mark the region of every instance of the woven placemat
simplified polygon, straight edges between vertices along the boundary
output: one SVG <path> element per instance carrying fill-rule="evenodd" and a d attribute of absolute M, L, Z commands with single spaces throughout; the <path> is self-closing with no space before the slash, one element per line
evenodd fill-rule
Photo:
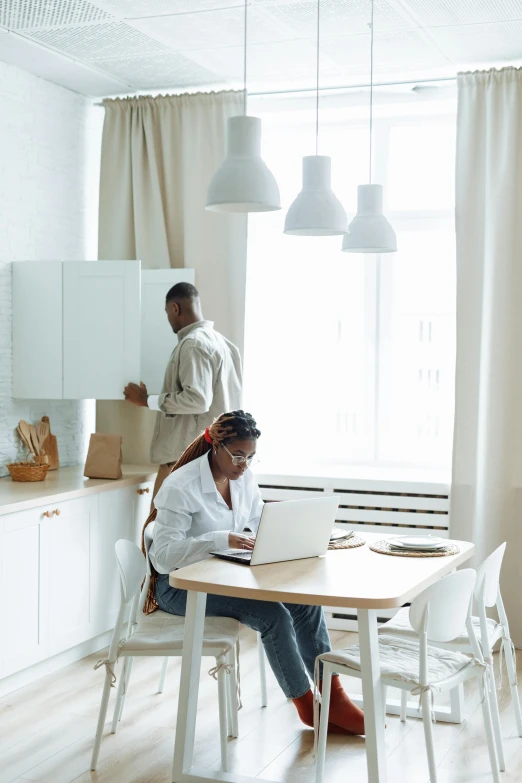
<path fill-rule="evenodd" d="M 421 558 L 424 557 L 437 557 L 455 555 L 459 553 L 460 549 L 456 544 L 450 543 L 442 549 L 437 551 L 424 552 L 416 551 L 409 552 L 403 551 L 398 551 L 391 548 L 388 540 L 383 539 L 369 545 L 370 549 L 375 552 L 387 555 L 405 557 Z"/>
<path fill-rule="evenodd" d="M 367 542 L 362 538 L 354 534 L 354 535 L 346 539 L 340 539 L 329 544 L 328 550 L 347 549 L 363 546 Z"/>

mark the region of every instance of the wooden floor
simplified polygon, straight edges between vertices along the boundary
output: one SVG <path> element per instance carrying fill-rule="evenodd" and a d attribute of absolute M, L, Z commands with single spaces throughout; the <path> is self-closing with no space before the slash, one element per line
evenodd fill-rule
<path fill-rule="evenodd" d="M 89 762 L 103 679 L 103 670 L 93 671 L 98 654 L 85 659 L 16 692 L 0 699 L 0 783 L 22 782 L 43 783 L 170 783 L 179 673 L 179 659 L 171 661 L 165 692 L 157 695 L 161 659 L 136 659 L 124 714 L 117 735 L 110 735 L 108 722 L 102 745 L 97 773 L 89 772 Z M 291 703 L 285 700 L 270 672 L 268 709 L 260 709 L 257 657 L 254 635 L 246 629 L 242 635 L 241 669 L 243 708 L 240 713 L 240 739 L 230 741 L 232 769 L 271 780 L 308 783 L 314 780 L 313 732 L 302 728 Z M 491 780 L 477 691 L 468 690 L 465 697 L 469 718 L 461 725 L 435 724 L 435 741 L 440 783 L 479 783 Z M 388 716 L 386 738 L 389 783 L 426 783 L 428 776 L 421 722 L 410 719 L 403 725 L 395 716 Z M 196 759 L 198 766 L 219 768 L 219 748 L 217 718 L 217 683 L 206 673 L 213 663 L 205 658 L 201 682 L 197 732 Z M 325 780 L 329 783 L 363 783 L 367 780 L 364 738 L 333 737 L 329 742 Z M 502 783 L 522 782 L 522 739 L 517 736 L 505 676 L 500 700 L 502 725 L 507 769 L 501 776 Z M 334 647 L 340 647 L 353 642 L 356 635 L 332 632 Z M 357 691 L 357 681 L 345 679 L 348 690 Z M 522 653 L 519 653 L 519 676 L 522 672 Z"/>

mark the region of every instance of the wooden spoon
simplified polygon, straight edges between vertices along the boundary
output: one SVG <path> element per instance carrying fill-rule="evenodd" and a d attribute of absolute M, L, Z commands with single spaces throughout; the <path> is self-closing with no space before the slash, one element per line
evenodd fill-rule
<path fill-rule="evenodd" d="M 24 419 L 19 422 L 19 427 L 20 433 L 29 449 L 29 451 L 33 454 L 35 453 L 33 444 L 32 443 L 31 433 L 30 426 Z"/>
<path fill-rule="evenodd" d="M 30 434 L 32 443 L 35 451 L 35 454 L 39 456 L 40 454 L 40 448 L 36 429 L 34 425 L 29 425 Z"/>
<path fill-rule="evenodd" d="M 20 426 L 20 424 L 17 428 L 17 431 L 20 437 L 20 438 L 25 445 L 31 454 L 32 452 L 33 454 L 33 448 L 31 443 L 26 438 Z"/>

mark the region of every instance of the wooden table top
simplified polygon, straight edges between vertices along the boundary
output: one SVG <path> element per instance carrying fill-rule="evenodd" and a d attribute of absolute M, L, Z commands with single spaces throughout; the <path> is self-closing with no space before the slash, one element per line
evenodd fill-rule
<path fill-rule="evenodd" d="M 470 558 L 475 546 L 469 542 L 453 541 L 460 547 L 460 553 L 452 556 L 414 558 L 385 555 L 373 552 L 366 545 L 358 548 L 330 551 L 323 557 L 249 567 L 213 557 L 170 573 L 170 585 L 176 588 L 214 594 L 260 600 L 351 608 L 396 608 L 411 600 L 424 589 Z M 369 542 L 383 539 L 382 535 L 364 534 L 364 538 Z"/>

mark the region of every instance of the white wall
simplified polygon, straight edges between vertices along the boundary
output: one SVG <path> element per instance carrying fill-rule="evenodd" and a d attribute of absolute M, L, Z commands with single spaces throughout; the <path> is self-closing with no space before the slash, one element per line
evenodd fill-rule
<path fill-rule="evenodd" d="M 103 110 L 93 108 L 87 99 L 14 67 L 0 62 L 0 475 L 6 475 L 5 464 L 22 455 L 15 429 L 20 418 L 35 422 L 45 414 L 50 417 L 52 431 L 57 435 L 61 465 L 77 464 L 83 460 L 89 435 L 94 429 L 94 403 L 71 401 L 12 401 L 12 353 L 11 260 L 97 259 L 97 195 Z M 41 302 L 42 329 L 45 329 L 45 302 Z"/>

